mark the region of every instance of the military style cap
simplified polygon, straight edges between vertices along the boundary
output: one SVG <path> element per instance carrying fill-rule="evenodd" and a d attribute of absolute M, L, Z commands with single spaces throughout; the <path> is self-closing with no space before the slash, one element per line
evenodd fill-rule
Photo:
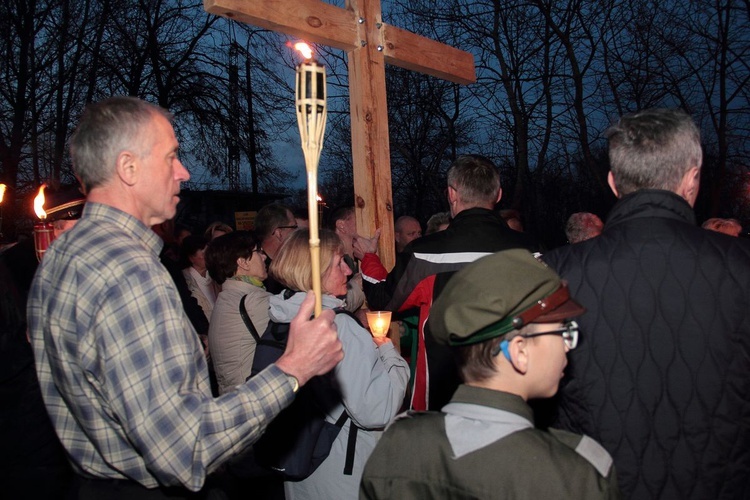
<path fill-rule="evenodd" d="M 556 273 L 524 249 L 512 249 L 499 252 L 480 259 L 457 272 L 450 280 L 431 308 L 429 320 L 429 328 L 436 341 L 453 346 L 474 344 L 498 337 L 531 323 L 559 322 L 582 314 L 586 310 L 570 297 L 567 285 Z"/>
<path fill-rule="evenodd" d="M 50 188 L 45 191 L 45 211 L 49 222 L 65 219 L 80 219 L 85 201 L 85 197 L 81 192 L 79 187 L 70 185 L 55 189 Z"/>

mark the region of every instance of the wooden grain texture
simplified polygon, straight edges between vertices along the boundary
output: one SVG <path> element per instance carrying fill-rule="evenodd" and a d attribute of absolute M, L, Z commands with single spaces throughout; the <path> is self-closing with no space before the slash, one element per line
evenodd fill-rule
<path fill-rule="evenodd" d="M 346 51 L 348 55 L 355 211 L 358 233 L 370 237 L 380 227 L 379 255 L 386 268 L 391 269 L 395 262 L 394 225 L 385 71 L 386 63 L 467 85 L 476 81 L 473 55 L 403 29 L 382 23 L 381 0 L 347 0 L 345 9 L 316 0 L 204 0 L 204 7 L 207 12 L 297 37 L 309 42 L 331 46 Z"/>

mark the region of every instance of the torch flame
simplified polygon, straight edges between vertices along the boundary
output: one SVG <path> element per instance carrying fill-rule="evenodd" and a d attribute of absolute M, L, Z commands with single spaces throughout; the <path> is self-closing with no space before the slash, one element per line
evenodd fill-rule
<path fill-rule="evenodd" d="M 5 184 L 0 183 L 0 203 L 2 203 L 4 196 L 5 191 L 7 187 Z"/>
<path fill-rule="evenodd" d="M 323 200 L 323 198 L 319 195 L 321 194 L 317 194 L 316 197 L 318 202 L 322 202 Z M 1 197 L 0 199 L 1 201 Z"/>
<path fill-rule="evenodd" d="M 307 43 L 303 42 L 297 42 L 294 46 L 294 48 L 300 52 L 305 58 L 307 60 L 312 59 L 312 49 Z"/>
<path fill-rule="evenodd" d="M 37 216 L 42 220 L 46 219 L 47 214 L 44 210 L 44 205 L 45 201 L 44 190 L 47 184 L 44 184 L 40 187 L 38 195 L 34 198 L 34 210 Z"/>

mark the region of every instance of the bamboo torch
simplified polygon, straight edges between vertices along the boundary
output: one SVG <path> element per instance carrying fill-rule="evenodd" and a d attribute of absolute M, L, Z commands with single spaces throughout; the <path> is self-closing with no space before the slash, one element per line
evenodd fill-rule
<path fill-rule="evenodd" d="M 296 112 L 306 167 L 308 190 L 309 238 L 311 260 L 313 290 L 315 294 L 315 317 L 319 316 L 322 310 L 322 299 L 320 265 L 320 246 L 317 195 L 317 173 L 322 147 L 327 115 L 326 74 L 324 66 L 319 64 L 313 59 L 311 48 L 305 43 L 295 43 L 295 48 L 301 52 L 306 59 L 296 67 Z"/>

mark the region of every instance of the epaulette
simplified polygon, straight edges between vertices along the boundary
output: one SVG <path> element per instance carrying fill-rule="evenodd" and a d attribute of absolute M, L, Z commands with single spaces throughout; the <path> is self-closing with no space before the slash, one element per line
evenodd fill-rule
<path fill-rule="evenodd" d="M 549 428 L 549 432 L 555 436 L 559 441 L 573 449 L 579 455 L 585 459 L 604 477 L 608 476 L 613 464 L 613 460 L 610 454 L 595 440 L 585 435 L 580 435 L 557 429 Z"/>

